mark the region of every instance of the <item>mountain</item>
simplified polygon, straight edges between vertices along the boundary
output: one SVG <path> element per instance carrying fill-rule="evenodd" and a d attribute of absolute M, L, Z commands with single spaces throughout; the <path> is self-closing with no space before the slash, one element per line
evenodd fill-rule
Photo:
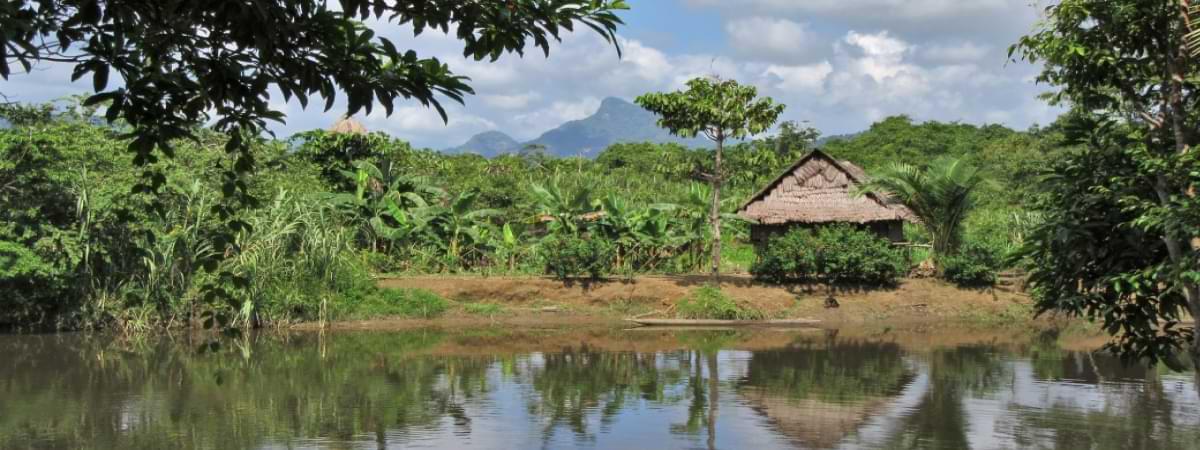
<path fill-rule="evenodd" d="M 476 135 L 472 137 L 465 143 L 457 147 L 447 149 L 446 152 L 451 153 L 476 153 L 489 158 L 506 153 L 516 153 L 523 145 L 503 132 L 497 131 L 487 131 Z"/>
<path fill-rule="evenodd" d="M 519 144 L 503 133 L 491 131 L 478 134 L 462 145 L 447 150 L 453 152 L 469 151 L 490 157 L 500 153 L 517 151 L 527 145 L 540 145 L 545 147 L 548 153 L 560 156 L 573 156 L 580 155 L 592 157 L 612 144 L 626 142 L 678 143 L 691 147 L 711 147 L 713 143 L 702 137 L 686 139 L 671 135 L 668 131 L 657 126 L 657 118 L 653 113 L 622 99 L 611 97 L 603 100 L 598 110 L 590 116 L 579 120 L 569 121 L 554 129 L 550 130 L 533 140 Z M 497 153 L 489 153 L 489 148 Z"/>

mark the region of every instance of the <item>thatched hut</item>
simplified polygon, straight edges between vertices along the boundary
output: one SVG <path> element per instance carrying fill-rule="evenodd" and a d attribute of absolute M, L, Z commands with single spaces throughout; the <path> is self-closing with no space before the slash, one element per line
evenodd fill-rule
<path fill-rule="evenodd" d="M 864 170 L 846 161 L 840 161 L 819 150 L 807 154 L 747 201 L 738 211 L 739 216 L 751 221 L 751 240 L 758 246 L 764 246 L 771 236 L 784 233 L 794 227 L 813 227 L 834 223 L 854 224 L 895 242 L 903 241 L 903 221 L 914 221 L 914 215 L 908 208 L 880 194 L 855 195 L 854 190 L 868 179 Z"/>

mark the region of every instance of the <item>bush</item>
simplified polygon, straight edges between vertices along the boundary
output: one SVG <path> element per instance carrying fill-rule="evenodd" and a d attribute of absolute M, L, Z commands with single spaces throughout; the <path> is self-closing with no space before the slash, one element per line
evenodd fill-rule
<path fill-rule="evenodd" d="M 598 279 L 604 276 L 612 265 L 613 255 L 613 247 L 611 243 L 599 237 L 587 239 L 573 235 L 561 234 L 547 237 L 542 240 L 539 251 L 545 266 L 545 273 L 553 275 L 556 279 L 564 280 L 585 275 L 593 279 Z"/>
<path fill-rule="evenodd" d="M 961 286 L 990 286 L 996 283 L 998 271 L 1003 268 L 1003 250 L 979 241 L 969 241 L 961 247 L 958 254 L 941 258 L 942 278 Z"/>
<path fill-rule="evenodd" d="M 765 318 L 765 314 L 759 310 L 752 307 L 739 306 L 736 302 L 714 286 L 705 286 L 696 290 L 686 297 L 678 301 L 676 305 L 676 315 L 681 318 L 690 319 L 746 320 L 759 320 Z"/>
<path fill-rule="evenodd" d="M 819 281 L 829 283 L 861 283 L 875 285 L 893 284 L 906 272 L 907 264 L 903 252 L 891 246 L 890 242 L 871 233 L 846 225 L 834 225 L 819 228 L 816 232 L 805 229 L 794 229 L 783 235 L 771 238 L 765 252 L 750 270 L 760 280 L 777 283 L 793 280 L 802 281 Z"/>

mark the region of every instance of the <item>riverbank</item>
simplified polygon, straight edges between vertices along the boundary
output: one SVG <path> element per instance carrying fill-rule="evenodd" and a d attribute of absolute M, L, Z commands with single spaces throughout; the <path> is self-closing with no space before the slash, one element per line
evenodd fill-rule
<path fill-rule="evenodd" d="M 708 275 L 641 276 L 630 279 L 562 282 L 546 277 L 418 276 L 380 278 L 378 285 L 386 289 L 425 289 L 452 301 L 454 306 L 444 316 L 434 319 L 387 318 L 374 320 L 337 322 L 329 325 L 338 329 L 382 329 L 436 326 L 468 326 L 498 324 L 530 328 L 558 326 L 616 324 L 631 316 L 666 316 L 677 301 L 710 281 Z M 840 288 L 831 294 L 839 306 L 835 308 L 825 307 L 829 292 L 821 285 L 774 285 L 757 282 L 745 275 L 722 276 L 720 285 L 723 292 L 740 303 L 759 309 L 772 318 L 783 319 L 805 318 L 819 320 L 822 328 L 845 326 L 866 326 L 915 327 L 946 324 L 995 327 L 1020 326 L 1052 327 L 1063 325 L 1064 320 L 1053 318 L 1034 319 L 1031 299 L 1025 294 L 997 289 L 965 289 L 936 279 L 904 279 L 895 287 L 870 289 Z M 301 324 L 298 328 L 313 328 L 318 324 Z"/>

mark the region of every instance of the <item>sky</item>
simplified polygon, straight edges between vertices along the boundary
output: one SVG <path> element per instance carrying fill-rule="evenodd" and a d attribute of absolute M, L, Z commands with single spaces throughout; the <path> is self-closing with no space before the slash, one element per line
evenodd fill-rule
<path fill-rule="evenodd" d="M 887 116 L 905 114 L 919 121 L 932 120 L 985 124 L 996 123 L 1019 129 L 1051 122 L 1059 112 L 1036 97 L 1049 88 L 1034 82 L 1038 67 L 1008 59 L 1007 48 L 1034 27 L 1043 8 L 1036 0 L 627 0 L 632 9 L 619 14 L 627 24 L 618 30 L 623 57 L 587 27 L 563 38 L 546 59 L 540 51 L 529 51 L 524 58 L 509 54 L 494 63 L 461 58 L 461 45 L 453 37 L 436 32 L 414 37 L 410 28 L 379 22 L 368 24 L 379 33 L 426 56 L 436 56 L 458 73 L 469 76 L 476 93 L 461 106 L 448 100 L 449 123 L 444 123 L 436 112 L 413 102 L 401 103 L 389 118 L 381 108 L 357 118 L 371 131 L 383 131 L 421 147 L 444 148 L 459 145 L 476 133 L 496 129 L 524 141 L 566 122 L 592 114 L 604 98 L 612 96 L 631 100 L 642 93 L 680 89 L 691 78 L 713 74 L 756 86 L 760 93 L 788 106 L 780 120 L 803 121 L 829 135 L 858 132 Z M 0 90 L 16 101 L 41 102 L 88 91 L 90 78 L 71 84 L 71 67 L 49 64 L 1 83 Z M 344 102 L 327 113 L 314 101 L 307 110 L 276 95 L 272 105 L 287 114 L 287 124 L 272 127 L 279 137 L 315 128 L 328 128 L 343 113 Z"/>

